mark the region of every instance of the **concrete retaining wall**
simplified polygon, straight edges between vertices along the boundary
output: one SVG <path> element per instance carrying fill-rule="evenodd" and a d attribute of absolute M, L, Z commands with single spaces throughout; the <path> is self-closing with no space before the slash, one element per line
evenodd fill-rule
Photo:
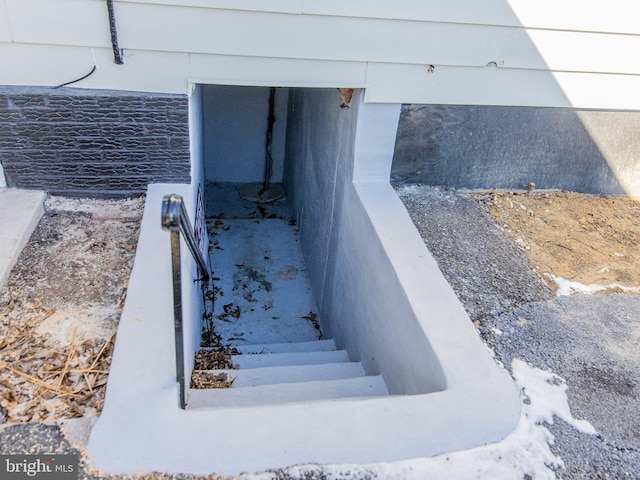
<path fill-rule="evenodd" d="M 594 111 L 554 108 L 431 105 L 404 105 L 400 119 L 392 171 L 392 183 L 420 183 L 472 189 L 490 189 L 494 188 L 521 189 L 533 181 L 538 189 L 562 189 L 579 192 L 601 194 L 640 194 L 640 112 Z"/>
<path fill-rule="evenodd" d="M 57 194 L 93 195 L 143 193 L 150 182 L 190 182 L 190 169 L 188 99 L 187 95 L 150 94 L 131 92 L 15 87 L 0 87 L 0 159 L 9 187 L 46 190 Z"/>
<path fill-rule="evenodd" d="M 365 181 L 382 188 L 382 195 L 377 195 L 379 203 L 369 203 L 370 208 L 384 210 L 382 220 L 392 220 L 394 209 L 399 201 L 387 183 L 389 164 L 397 122 L 398 107 L 391 105 L 369 105 L 361 103 L 361 92 L 356 92 L 350 109 L 339 109 L 333 90 L 296 89 L 290 94 L 287 140 L 286 172 L 287 188 L 298 220 L 302 249 L 319 310 L 324 333 L 333 337 L 338 347 L 347 349 L 352 360 L 361 361 L 368 374 L 382 373 L 390 393 L 413 394 L 438 391 L 446 388 L 446 380 L 439 362 L 405 292 L 381 239 L 392 233 L 373 223 L 356 184 Z M 391 202 L 391 210 L 383 208 Z M 382 109 L 382 116 L 375 116 Z"/>

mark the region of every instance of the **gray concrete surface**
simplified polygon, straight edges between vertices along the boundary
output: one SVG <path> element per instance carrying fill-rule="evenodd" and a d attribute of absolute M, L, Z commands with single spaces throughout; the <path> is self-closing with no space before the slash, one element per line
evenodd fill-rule
<path fill-rule="evenodd" d="M 28 241 L 44 212 L 44 205 L 45 193 L 40 191 L 0 188 L 0 289 L 2 289 L 9 277 L 11 270 L 15 264 L 22 250 Z"/>
<path fill-rule="evenodd" d="M 523 189 L 532 181 L 540 188 L 558 188 L 579 192 L 601 194 L 640 194 L 640 164 L 637 158 L 637 152 L 640 145 L 640 112 L 594 111 L 561 108 L 477 106 L 453 105 L 404 105 L 399 124 L 391 176 L 393 184 L 418 183 L 473 189 L 489 189 L 494 188 Z"/>
<path fill-rule="evenodd" d="M 589 421 L 598 430 L 596 436 L 581 433 L 561 420 L 549 427 L 556 439 L 552 449 L 566 465 L 556 472 L 559 479 L 640 479 L 640 320 L 640 296 L 623 294 L 587 296 L 553 297 L 531 269 L 523 253 L 504 238 L 478 204 L 465 195 L 452 190 L 423 186 L 404 186 L 397 190 L 425 241 L 472 318 L 476 320 L 485 342 L 494 349 L 497 357 L 508 368 L 513 358 L 519 358 L 534 367 L 551 371 L 567 380 L 569 405 L 575 417 Z"/>

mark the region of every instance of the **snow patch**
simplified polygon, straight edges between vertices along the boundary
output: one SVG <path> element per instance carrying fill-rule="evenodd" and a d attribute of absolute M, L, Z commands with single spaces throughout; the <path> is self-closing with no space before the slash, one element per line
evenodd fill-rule
<path fill-rule="evenodd" d="M 562 459 L 554 455 L 550 448 L 555 438 L 543 424 L 554 424 L 554 416 L 563 420 L 585 434 L 596 434 L 595 429 L 588 421 L 575 419 L 570 411 L 566 393 L 568 387 L 562 378 L 550 372 L 533 367 L 521 360 L 513 359 L 512 370 L 516 383 L 521 390 L 522 404 L 520 419 L 514 431 L 502 441 L 467 450 L 448 453 L 434 457 L 365 465 L 311 465 L 290 467 L 277 472 L 266 472 L 258 474 L 245 474 L 236 478 L 244 480 L 275 480 L 285 473 L 285 478 L 325 478 L 329 480 L 383 478 L 387 480 L 410 480 L 437 479 L 476 480 L 481 478 L 510 479 L 533 478 L 537 480 L 556 480 L 554 469 L 564 467 Z"/>
<path fill-rule="evenodd" d="M 627 292 L 635 293 L 640 292 L 640 287 L 629 287 L 617 284 L 599 285 L 587 285 L 577 282 L 571 281 L 567 279 L 553 275 L 554 274 L 545 273 L 545 275 L 553 280 L 558 287 L 557 296 L 565 296 L 575 294 L 586 294 L 590 295 L 602 291 L 617 289 Z"/>
<path fill-rule="evenodd" d="M 517 384 L 523 389 L 525 394 L 530 400 L 529 411 L 533 421 L 539 424 L 545 422 L 549 424 L 555 423 L 552 417 L 556 416 L 583 433 L 593 435 L 597 433 L 595 429 L 588 421 L 575 419 L 571 413 L 566 392 L 568 388 L 565 380 L 551 372 L 530 366 L 522 360 L 514 359 L 512 363 L 512 371 Z"/>

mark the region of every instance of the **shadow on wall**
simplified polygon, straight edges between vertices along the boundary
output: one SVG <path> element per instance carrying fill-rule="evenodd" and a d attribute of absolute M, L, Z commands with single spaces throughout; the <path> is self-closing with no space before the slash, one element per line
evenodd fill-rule
<path fill-rule="evenodd" d="M 403 105 L 397 136 L 391 176 L 392 184 L 417 183 L 469 189 L 524 189 L 532 182 L 540 189 L 560 189 L 593 194 L 640 194 L 640 112 L 577 110 L 566 108 L 476 106 L 449 105 Z"/>

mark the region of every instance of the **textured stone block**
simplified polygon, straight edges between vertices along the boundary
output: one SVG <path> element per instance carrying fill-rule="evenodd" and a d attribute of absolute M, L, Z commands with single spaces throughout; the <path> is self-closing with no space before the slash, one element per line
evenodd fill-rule
<path fill-rule="evenodd" d="M 0 138 L 0 150 L 19 149 L 24 149 L 32 147 L 30 141 L 27 137 L 14 136 L 4 136 Z"/>
<path fill-rule="evenodd" d="M 9 136 L 16 135 L 16 130 L 14 125 L 9 123 L 0 123 L 0 136 Z"/>
<path fill-rule="evenodd" d="M 26 122 L 13 123 L 13 128 L 16 135 L 21 136 L 30 137 L 47 136 L 51 134 L 50 124 L 46 123 Z"/>
<path fill-rule="evenodd" d="M 148 135 L 155 135 L 148 133 L 148 129 L 145 124 L 129 123 L 121 123 L 114 122 L 110 123 L 101 123 L 99 127 L 100 129 L 99 134 L 106 137 L 134 137 Z"/>
<path fill-rule="evenodd" d="M 120 112 L 114 109 L 97 109 L 95 110 L 76 110 L 70 111 L 74 122 L 83 123 L 85 122 L 95 124 L 119 122 L 121 121 Z"/>
<path fill-rule="evenodd" d="M 40 108 L 36 109 L 23 109 L 21 113 L 24 119 L 29 122 L 43 123 L 64 122 L 70 122 L 75 121 L 74 116 L 74 112 L 70 110 L 66 110 L 45 108 Z"/>
<path fill-rule="evenodd" d="M 94 137 L 102 137 L 102 132 L 100 126 L 94 123 L 55 123 L 51 125 L 52 135 L 63 137 L 75 137 L 79 136 Z"/>
<path fill-rule="evenodd" d="M 47 107 L 54 109 L 59 109 L 82 110 L 89 111 L 94 110 L 99 106 L 95 98 L 91 96 L 58 95 L 51 95 L 48 100 Z"/>
<path fill-rule="evenodd" d="M 27 108 L 42 107 L 46 106 L 46 100 L 44 95 L 40 94 L 15 94 L 10 97 L 12 103 L 14 107 L 19 108 Z"/>

